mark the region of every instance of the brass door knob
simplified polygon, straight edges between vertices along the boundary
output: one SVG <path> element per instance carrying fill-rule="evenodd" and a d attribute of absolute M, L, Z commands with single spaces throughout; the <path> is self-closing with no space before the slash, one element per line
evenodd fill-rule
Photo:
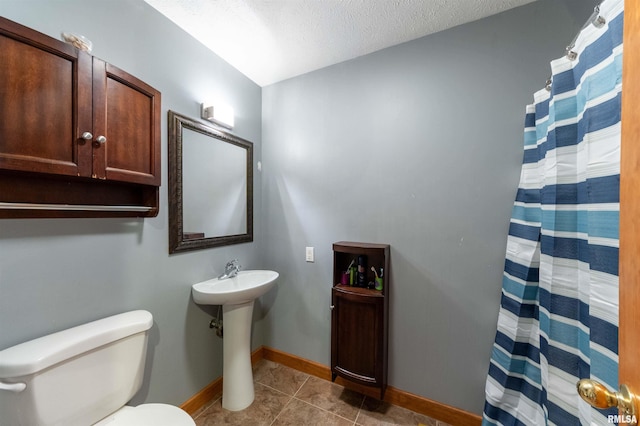
<path fill-rule="evenodd" d="M 616 407 L 620 410 L 622 414 L 635 421 L 629 425 L 636 425 L 636 407 L 635 403 L 636 397 L 630 391 L 626 385 L 622 384 L 619 392 L 612 392 L 599 382 L 587 379 L 582 379 L 577 384 L 577 390 L 582 399 L 594 407 L 600 409 Z"/>

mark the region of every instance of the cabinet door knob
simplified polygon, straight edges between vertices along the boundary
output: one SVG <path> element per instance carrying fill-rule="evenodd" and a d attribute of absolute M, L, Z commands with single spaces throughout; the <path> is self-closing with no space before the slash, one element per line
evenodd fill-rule
<path fill-rule="evenodd" d="M 96 143 L 101 144 L 102 144 L 106 143 L 107 139 L 105 136 L 101 135 L 96 138 Z"/>
<path fill-rule="evenodd" d="M 92 133 L 90 132 L 85 132 L 80 136 L 86 141 L 91 140 L 93 137 Z"/>
<path fill-rule="evenodd" d="M 330 305 L 330 310 L 332 310 L 336 307 L 334 305 Z"/>

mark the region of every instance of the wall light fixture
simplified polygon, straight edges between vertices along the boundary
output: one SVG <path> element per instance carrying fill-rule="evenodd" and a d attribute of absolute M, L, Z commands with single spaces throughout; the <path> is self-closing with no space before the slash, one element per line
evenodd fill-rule
<path fill-rule="evenodd" d="M 231 106 L 223 104 L 206 103 L 201 103 L 201 118 L 212 122 L 227 129 L 233 129 L 234 125 L 234 111 Z"/>

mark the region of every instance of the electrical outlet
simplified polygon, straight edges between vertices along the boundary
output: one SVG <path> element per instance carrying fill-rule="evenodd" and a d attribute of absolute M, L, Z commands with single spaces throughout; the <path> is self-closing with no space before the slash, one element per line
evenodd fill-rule
<path fill-rule="evenodd" d="M 315 261 L 314 254 L 314 247 L 306 247 L 306 261 L 309 262 L 313 262 Z"/>

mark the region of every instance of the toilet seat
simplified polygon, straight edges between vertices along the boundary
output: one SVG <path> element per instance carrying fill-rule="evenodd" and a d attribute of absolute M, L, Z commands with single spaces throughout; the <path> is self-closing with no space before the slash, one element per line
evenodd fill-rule
<path fill-rule="evenodd" d="M 135 407 L 126 406 L 97 423 L 93 426 L 195 426 L 195 422 L 186 412 L 179 408 L 168 404 L 149 403 L 140 405 Z"/>

